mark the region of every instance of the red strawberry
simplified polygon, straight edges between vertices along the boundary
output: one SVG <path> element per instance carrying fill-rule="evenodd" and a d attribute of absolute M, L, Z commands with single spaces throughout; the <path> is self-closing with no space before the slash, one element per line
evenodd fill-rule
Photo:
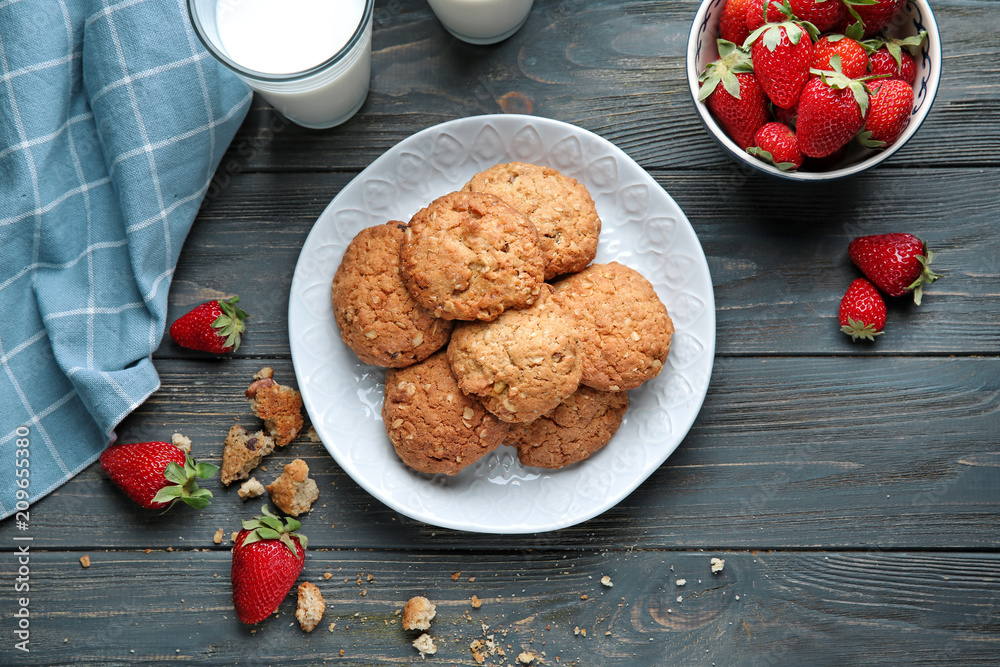
<path fill-rule="evenodd" d="M 768 103 L 754 74 L 747 54 L 730 42 L 718 40 L 720 59 L 708 65 L 699 78 L 702 83 L 698 100 L 703 100 L 728 136 L 744 150 L 753 144 L 754 133 L 769 119 Z"/>
<path fill-rule="evenodd" d="M 908 0 L 858 0 L 843 0 L 851 16 L 862 23 L 865 37 L 873 36 L 892 22 L 894 18 L 906 4 Z"/>
<path fill-rule="evenodd" d="M 169 331 L 171 338 L 178 344 L 184 347 L 217 354 L 229 353 L 239 348 L 247 314 L 236 306 L 240 298 L 234 295 L 233 299 L 220 301 L 214 300 L 201 304 L 175 321 Z"/>
<path fill-rule="evenodd" d="M 246 624 L 253 624 L 264 620 L 278 608 L 291 589 L 303 568 L 307 538 L 295 532 L 302 525 L 296 519 L 286 517 L 284 522 L 270 512 L 265 504 L 263 508 L 263 515 L 243 522 L 243 528 L 237 536 L 232 551 L 231 579 L 234 605 L 239 619 Z"/>
<path fill-rule="evenodd" d="M 886 307 L 884 301 L 879 293 L 869 281 L 863 278 L 857 278 L 850 285 L 841 301 L 839 308 L 839 320 L 842 332 L 851 336 L 853 341 L 861 338 L 873 341 L 875 336 L 882 334 L 886 319 Z"/>
<path fill-rule="evenodd" d="M 173 444 L 165 442 L 142 442 L 144 443 L 117 444 L 106 449 L 99 457 L 101 467 L 114 483 L 122 489 L 131 499 L 147 509 L 160 509 L 169 507 L 179 500 L 197 509 L 206 508 L 212 495 L 210 490 L 198 488 L 197 478 L 208 479 L 219 469 L 212 464 L 198 463 Z"/>
<path fill-rule="evenodd" d="M 870 110 L 865 123 L 865 131 L 860 137 L 863 144 L 870 147 L 884 147 L 893 144 L 908 124 L 913 106 L 914 94 L 910 85 L 901 80 L 878 80 L 871 83 Z"/>
<path fill-rule="evenodd" d="M 889 296 L 898 297 L 912 291 L 917 305 L 921 303 L 923 285 L 932 283 L 942 276 L 929 269 L 934 254 L 920 238 L 908 233 L 891 233 L 886 234 L 858 237 L 849 244 L 848 253 L 853 263 L 861 270 L 863 274 Z"/>
<path fill-rule="evenodd" d="M 863 46 L 855 40 L 841 35 L 827 35 L 818 40 L 814 46 L 812 68 L 827 71 L 834 71 L 831 61 L 832 56 L 840 56 L 841 70 L 844 75 L 850 78 L 855 79 L 865 76 L 868 72 L 869 60 L 868 55 Z"/>
<path fill-rule="evenodd" d="M 726 0 L 719 21 L 720 38 L 735 44 L 742 44 L 749 35 L 750 31 L 746 24 L 747 5 L 753 0 Z"/>
<path fill-rule="evenodd" d="M 815 26 L 819 32 L 824 32 L 829 30 L 839 23 L 846 11 L 840 0 L 789 0 L 789 7 L 785 8 L 784 3 L 779 0 L 770 0 L 767 7 L 766 21 L 764 14 L 764 0 L 750 0 L 745 17 L 746 26 L 750 31 L 755 30 L 767 22 L 779 22 L 787 18 L 787 9 L 791 9 L 791 15 L 801 21 L 807 21 Z"/>
<path fill-rule="evenodd" d="M 888 79 L 898 79 L 912 86 L 916 76 L 916 64 L 914 58 L 904 51 L 899 53 L 898 59 L 894 57 L 887 48 L 883 47 L 872 53 L 870 57 L 871 71 L 872 76 L 884 76 Z"/>
<path fill-rule="evenodd" d="M 838 72 L 812 71 L 818 75 L 810 80 L 803 90 L 799 104 L 796 129 L 800 150 L 809 157 L 820 158 L 833 154 L 847 144 L 862 128 L 868 112 L 869 103 L 868 94 L 863 84 L 859 81 L 848 78 Z M 837 64 L 834 58 L 835 69 Z"/>
<path fill-rule="evenodd" d="M 797 23 L 787 22 L 765 25 L 753 32 L 745 42 L 751 44 L 751 55 L 754 69 L 763 90 L 774 105 L 786 109 L 793 107 L 798 101 L 802 90 L 809 78 L 809 72 L 813 57 L 813 44 L 807 30 Z"/>
<path fill-rule="evenodd" d="M 798 147 L 798 142 L 794 131 L 785 124 L 777 122 L 772 122 L 764 125 L 755 135 L 755 146 L 748 148 L 746 152 L 774 165 L 783 171 L 792 171 L 801 167 L 804 157 Z"/>

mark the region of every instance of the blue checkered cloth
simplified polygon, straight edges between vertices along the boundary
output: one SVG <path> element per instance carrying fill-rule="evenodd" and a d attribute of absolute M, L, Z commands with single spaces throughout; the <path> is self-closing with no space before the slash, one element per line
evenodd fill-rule
<path fill-rule="evenodd" d="M 181 247 L 221 158 L 245 115 L 252 97 L 248 87 L 211 58 L 192 31 L 183 0 L 0 0 L 0 518 L 13 514 L 20 500 L 36 501 L 90 464 L 115 437 L 114 427 L 160 386 L 151 358 L 165 331 L 168 291 Z"/>

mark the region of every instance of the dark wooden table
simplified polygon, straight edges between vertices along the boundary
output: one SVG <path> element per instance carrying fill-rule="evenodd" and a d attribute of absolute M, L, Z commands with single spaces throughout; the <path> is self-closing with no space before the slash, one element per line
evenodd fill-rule
<path fill-rule="evenodd" d="M 321 500 L 303 522 L 312 542 L 301 579 L 317 582 L 330 604 L 320 628 L 307 635 L 294 623 L 294 594 L 273 618 L 251 629 L 237 621 L 231 604 L 229 534 L 256 509 L 213 480 L 214 503 L 205 511 L 144 512 L 103 479 L 96 464 L 32 507 L 31 653 L 13 651 L 11 605 L 3 611 L 1 664 L 381 665 L 422 663 L 396 613 L 416 593 L 439 604 L 433 632 L 440 650 L 425 664 L 476 665 L 470 643 L 490 637 L 503 652 L 485 656 L 487 665 L 512 665 L 524 649 L 538 655 L 534 665 L 993 665 L 1000 661 L 1000 127 L 996 1 L 933 0 L 946 55 L 941 88 L 928 120 L 906 147 L 872 173 L 830 185 L 798 186 L 744 173 L 709 140 L 692 109 L 684 77 L 684 48 L 696 0 L 537 0 L 526 27 L 500 46 L 474 47 L 450 38 L 422 0 L 377 0 L 372 91 L 361 113 L 341 128 L 310 132 L 284 122 L 258 99 L 230 149 L 180 257 L 170 296 L 170 321 L 203 299 L 238 293 L 254 317 L 244 346 L 229 359 L 208 359 L 165 341 L 154 358 L 163 386 L 118 429 L 123 442 L 190 436 L 200 459 L 219 463 L 223 439 L 235 416 L 248 416 L 242 392 L 253 373 L 268 364 L 286 381 L 293 379 L 286 317 L 292 272 L 305 237 L 324 207 L 362 168 L 406 136 L 444 120 L 485 113 L 528 113 L 572 122 L 617 144 L 656 178 L 686 212 L 709 258 L 717 305 L 717 355 L 705 406 L 682 445 L 645 483 L 616 507 L 581 525 L 545 534 L 514 536 L 463 533 L 426 525 L 389 510 L 346 475 L 320 445 L 304 436 L 266 462 L 268 481 L 294 456 L 306 459 L 321 488 Z M 836 327 L 837 302 L 855 273 L 846 246 L 855 235 L 910 230 L 930 242 L 945 278 L 928 289 L 922 306 L 892 300 L 887 333 L 874 344 L 853 344 Z M 4 599 L 10 602 L 16 561 L 9 522 L 0 526 Z M 722 573 L 710 573 L 711 557 L 726 559 Z"/>

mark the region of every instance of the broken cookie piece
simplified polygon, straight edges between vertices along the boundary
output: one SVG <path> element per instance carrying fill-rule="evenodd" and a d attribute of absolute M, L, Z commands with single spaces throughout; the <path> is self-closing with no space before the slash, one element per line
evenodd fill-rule
<path fill-rule="evenodd" d="M 404 630 L 426 630 L 430 628 L 431 620 L 436 616 L 436 607 L 428 598 L 421 596 L 415 596 L 408 600 L 404 608 L 402 615 L 402 626 Z"/>
<path fill-rule="evenodd" d="M 221 480 L 226 487 L 233 481 L 246 478 L 249 474 L 261 461 L 263 457 L 271 453 L 275 446 L 274 440 L 262 431 L 251 434 L 239 424 L 232 426 L 224 444 L 223 457 L 223 464 L 221 470 Z"/>
<path fill-rule="evenodd" d="M 321 620 L 326 608 L 325 601 L 318 587 L 309 582 L 304 582 L 298 586 L 298 604 L 295 616 L 304 631 L 311 632 Z"/>
<path fill-rule="evenodd" d="M 280 385 L 273 380 L 273 369 L 266 367 L 254 375 L 254 380 L 244 392 L 254 414 L 264 421 L 265 430 L 275 440 L 277 447 L 283 447 L 292 441 L 304 425 L 304 420 L 301 410 L 303 405 L 300 392 L 284 385 Z"/>
<path fill-rule="evenodd" d="M 185 453 L 190 455 L 191 451 L 192 443 L 191 439 L 180 433 L 173 433 L 171 440 L 172 444 Z"/>
<path fill-rule="evenodd" d="M 296 459 L 284 467 L 281 475 L 273 482 L 266 487 L 271 496 L 272 501 L 285 513 L 292 516 L 297 516 L 310 510 L 313 502 L 318 499 L 319 494 L 316 482 L 308 477 L 309 467 L 302 459 Z"/>
<path fill-rule="evenodd" d="M 238 494 L 241 499 L 245 500 L 258 497 L 264 493 L 265 489 L 264 485 L 253 477 L 252 477 L 242 484 L 238 491 Z"/>
<path fill-rule="evenodd" d="M 437 648 L 431 636 L 426 633 L 422 633 L 417 639 L 412 642 L 412 644 L 418 651 L 421 657 L 423 657 L 427 654 L 434 654 L 437 652 Z"/>

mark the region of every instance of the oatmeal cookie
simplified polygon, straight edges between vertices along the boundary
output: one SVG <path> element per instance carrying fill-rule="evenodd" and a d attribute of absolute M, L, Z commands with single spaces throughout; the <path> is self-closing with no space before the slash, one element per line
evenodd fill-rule
<path fill-rule="evenodd" d="M 508 426 L 486 411 L 478 399 L 463 394 L 451 372 L 446 355 L 442 350 L 423 362 L 401 369 L 390 369 L 386 372 L 385 397 L 382 413 L 388 435 L 400 459 L 407 465 L 420 472 L 454 475 L 496 448 L 507 434 Z"/>
<path fill-rule="evenodd" d="M 399 221 L 390 222 L 361 230 L 349 244 L 332 282 L 332 300 L 335 319 L 344 343 L 353 350 L 363 362 L 385 367 L 403 367 L 424 359 L 447 343 L 453 322 L 437 318 L 415 301 L 404 284 L 399 268 L 400 249 L 407 224 Z"/>
<path fill-rule="evenodd" d="M 519 459 L 523 465 L 554 469 L 563 467 L 586 459 L 607 444 L 620 426 L 628 406 L 628 396 L 625 391 L 607 392 L 581 386 L 575 393 L 566 399 L 550 413 L 530 423 L 513 425 L 506 441 L 517 448 Z"/>
<path fill-rule="evenodd" d="M 498 196 L 508 205 L 532 221 L 538 232 L 540 245 L 545 265 L 545 276 L 547 280 L 559 275 L 580 271 L 592 261 L 596 254 L 601 225 L 594 201 L 584 185 L 550 167 L 520 162 L 512 162 L 497 165 L 475 175 L 461 190 L 468 192 L 482 192 Z"/>
<path fill-rule="evenodd" d="M 304 425 L 304 420 L 301 411 L 303 405 L 300 392 L 284 385 L 280 385 L 273 380 L 273 369 L 266 367 L 254 375 L 254 380 L 245 391 L 245 395 L 249 402 L 252 411 L 256 416 L 264 421 L 265 429 L 279 447 L 283 447 L 292 441 Z"/>
<path fill-rule="evenodd" d="M 605 391 L 631 390 L 659 374 L 667 358 L 674 329 L 666 308 L 649 282 L 635 270 L 616 262 L 606 264 L 595 264 L 556 283 L 554 296 L 576 323 L 576 329 L 580 340 L 583 371 L 582 384 Z"/>
<path fill-rule="evenodd" d="M 544 277 L 544 263 L 538 243 L 538 234 L 532 222 L 491 194 L 454 192 L 437 199 L 414 215 L 408 224 L 400 252 L 400 267 L 404 282 L 416 301 L 440 318 L 466 320 L 493 320 L 505 310 L 527 307 L 537 299 Z"/>
<path fill-rule="evenodd" d="M 479 396 L 488 410 L 506 422 L 530 422 L 552 410 L 579 387 L 582 369 L 579 361 L 577 336 L 572 322 L 563 317 L 562 307 L 551 297 L 551 286 L 545 285 L 540 297 L 529 309 L 508 311 L 492 322 L 465 322 L 457 324 L 447 350 L 449 363 L 462 391 Z"/>

